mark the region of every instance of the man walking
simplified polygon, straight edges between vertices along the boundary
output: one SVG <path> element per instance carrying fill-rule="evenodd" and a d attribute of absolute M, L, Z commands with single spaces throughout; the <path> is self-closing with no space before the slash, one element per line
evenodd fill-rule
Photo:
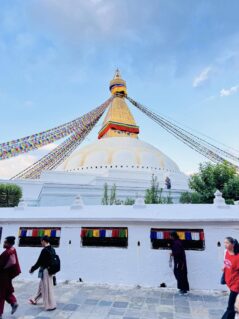
<path fill-rule="evenodd" d="M 41 252 L 39 257 L 35 265 L 31 267 L 30 271 L 28 272 L 32 273 L 39 268 L 39 272 L 38 276 L 40 279 L 39 288 L 37 293 L 35 297 L 29 300 L 31 304 L 36 305 L 39 299 L 42 297 L 44 306 L 47 311 L 55 310 L 56 308 L 56 304 L 53 289 L 53 276 L 49 274 L 48 270 L 50 266 L 53 254 L 54 255 L 55 255 L 55 251 L 53 247 L 51 247 L 49 238 L 48 236 L 44 236 L 41 240 L 42 247 L 44 247 Z"/>
<path fill-rule="evenodd" d="M 15 313 L 18 307 L 16 298 L 13 293 L 14 289 L 12 284 L 12 280 L 21 273 L 20 267 L 16 251 L 14 247 L 15 241 L 15 237 L 10 236 L 5 239 L 3 247 L 5 250 L 0 256 L 0 319 L 2 319 L 2 313 L 3 315 L 5 301 L 11 305 L 12 309 L 11 314 Z"/>

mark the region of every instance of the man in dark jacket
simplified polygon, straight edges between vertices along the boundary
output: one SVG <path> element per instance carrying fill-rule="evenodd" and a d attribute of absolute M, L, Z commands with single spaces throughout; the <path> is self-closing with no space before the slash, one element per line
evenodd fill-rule
<path fill-rule="evenodd" d="M 31 268 L 29 272 L 32 273 L 39 268 L 39 272 L 38 277 L 40 278 L 40 282 L 39 287 L 37 294 L 34 298 L 29 299 L 29 302 L 34 305 L 36 305 L 38 300 L 42 297 L 44 306 L 47 311 L 55 310 L 56 308 L 56 304 L 53 289 L 53 279 L 52 275 L 49 274 L 48 269 L 50 265 L 52 256 L 55 252 L 54 248 L 51 247 L 49 237 L 45 236 L 41 239 L 41 243 L 44 248 L 43 248 L 37 261 Z"/>
<path fill-rule="evenodd" d="M 172 243 L 171 247 L 172 251 L 171 256 L 173 257 L 174 261 L 174 274 L 177 281 L 177 287 L 180 291 L 180 294 L 184 295 L 188 293 L 189 289 L 189 285 L 187 275 L 187 269 L 186 256 L 184 248 L 182 242 L 179 238 L 177 232 L 172 232 L 171 235 Z"/>
<path fill-rule="evenodd" d="M 19 263 L 16 251 L 14 247 L 15 241 L 15 237 L 11 236 L 5 238 L 3 247 L 5 250 L 0 256 L 0 319 L 1 319 L 3 314 L 5 301 L 11 305 L 12 309 L 12 315 L 17 311 L 18 306 L 16 298 L 13 293 L 14 292 L 14 288 L 12 284 L 12 279 L 19 275 L 21 272 Z"/>

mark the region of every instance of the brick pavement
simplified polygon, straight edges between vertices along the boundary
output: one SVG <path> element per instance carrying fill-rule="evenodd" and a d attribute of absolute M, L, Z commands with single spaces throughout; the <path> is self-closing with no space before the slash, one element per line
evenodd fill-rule
<path fill-rule="evenodd" d="M 187 296 L 179 296 L 176 290 L 170 290 L 163 288 L 136 288 L 93 285 L 89 285 L 77 283 L 59 284 L 55 287 L 55 291 L 58 305 L 56 310 L 52 312 L 48 312 L 44 311 L 42 304 L 36 306 L 28 305 L 27 299 L 33 295 L 37 288 L 37 282 L 17 282 L 15 285 L 16 289 L 16 293 L 20 305 L 19 309 L 14 316 L 10 316 L 10 307 L 7 305 L 5 309 L 4 319 L 47 319 L 51 318 L 64 319 L 68 318 L 73 319 L 220 319 L 223 312 L 226 307 L 227 299 L 227 295 L 220 293 L 210 293 L 192 292 Z"/>

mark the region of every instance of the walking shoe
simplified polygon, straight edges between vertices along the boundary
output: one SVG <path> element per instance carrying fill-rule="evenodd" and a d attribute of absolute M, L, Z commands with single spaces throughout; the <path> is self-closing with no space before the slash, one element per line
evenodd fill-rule
<path fill-rule="evenodd" d="M 13 315 L 16 311 L 18 307 L 18 304 L 16 303 L 12 305 L 11 304 L 12 309 L 11 314 Z"/>
<path fill-rule="evenodd" d="M 55 308 L 47 309 L 47 311 L 52 311 L 56 310 L 56 306 Z"/>

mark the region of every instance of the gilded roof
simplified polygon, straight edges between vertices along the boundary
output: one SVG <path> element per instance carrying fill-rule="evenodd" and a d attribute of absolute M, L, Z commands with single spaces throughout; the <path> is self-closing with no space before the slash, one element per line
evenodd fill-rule
<path fill-rule="evenodd" d="M 112 102 L 110 107 L 105 117 L 103 124 L 104 127 L 108 121 L 132 125 L 136 125 L 136 123 L 133 116 L 126 103 L 124 99 L 120 97 L 115 97 Z"/>
<path fill-rule="evenodd" d="M 116 137 L 116 136 L 120 137 L 124 136 L 136 138 L 139 131 L 139 129 L 132 114 L 125 101 L 124 96 L 127 92 L 126 91 L 126 82 L 122 79 L 120 75 L 119 70 L 117 70 L 113 80 L 110 83 L 110 89 L 114 97 L 114 98 L 111 104 L 103 122 L 102 127 L 99 133 L 99 138 L 106 137 Z"/>

